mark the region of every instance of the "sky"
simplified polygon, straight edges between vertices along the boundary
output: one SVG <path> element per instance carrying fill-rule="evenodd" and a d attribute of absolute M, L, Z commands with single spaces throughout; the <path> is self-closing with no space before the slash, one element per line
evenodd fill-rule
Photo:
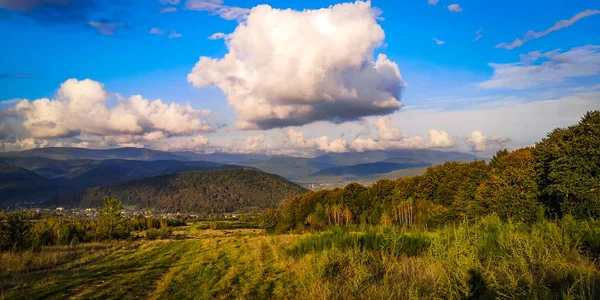
<path fill-rule="evenodd" d="M 412 148 L 463 151 L 487 158 L 500 149 L 532 146 L 554 128 L 575 124 L 586 111 L 600 109 L 600 3 L 593 0 L 557 1 L 381 0 L 349 2 L 321 1 L 131 0 L 0 0 L 0 38 L 3 44 L 0 59 L 0 152 L 55 146 L 95 148 L 142 147 L 171 151 L 218 152 L 310 156 L 331 152 L 356 152 Z"/>

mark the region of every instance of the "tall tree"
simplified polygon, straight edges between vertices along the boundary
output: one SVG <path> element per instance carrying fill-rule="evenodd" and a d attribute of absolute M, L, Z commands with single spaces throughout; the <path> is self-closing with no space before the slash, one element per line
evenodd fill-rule
<path fill-rule="evenodd" d="M 123 203 L 116 199 L 108 197 L 104 197 L 104 204 L 103 208 L 99 211 L 99 217 L 97 229 L 97 238 L 102 239 L 126 238 L 129 234 L 129 232 L 126 227 L 126 224 L 122 221 L 121 215 L 123 207 Z"/>
<path fill-rule="evenodd" d="M 533 151 L 536 161 L 537 182 L 541 190 L 541 199 L 549 207 L 551 214 L 560 217 L 565 214 L 571 214 L 579 218 L 592 217 L 600 217 L 600 111 L 593 111 L 586 114 L 577 125 L 566 128 L 556 129 L 534 147 Z"/>

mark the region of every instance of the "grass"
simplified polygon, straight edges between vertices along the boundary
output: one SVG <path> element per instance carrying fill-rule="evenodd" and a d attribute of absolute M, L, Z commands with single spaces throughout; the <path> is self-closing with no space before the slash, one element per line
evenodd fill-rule
<path fill-rule="evenodd" d="M 69 298 L 102 299 L 217 299 L 231 298 L 252 299 L 360 299 L 364 298 L 377 299 L 592 299 L 600 297 L 600 266 L 597 261 L 600 223 L 567 220 L 557 223 L 544 221 L 533 225 L 501 222 L 498 218 L 489 217 L 472 224 L 464 223 L 430 232 L 378 227 L 355 230 L 339 228 L 317 233 L 269 235 L 257 229 L 198 229 L 198 223 L 183 228 L 180 235 L 187 238 L 153 241 L 119 242 L 44 248 L 41 254 L 23 253 L 17 254 L 3 253 L 0 259 L 0 299 L 60 299 Z"/>

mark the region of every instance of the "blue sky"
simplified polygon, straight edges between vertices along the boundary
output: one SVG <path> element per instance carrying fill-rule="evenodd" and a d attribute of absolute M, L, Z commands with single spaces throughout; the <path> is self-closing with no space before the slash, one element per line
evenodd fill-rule
<path fill-rule="evenodd" d="M 219 87 L 198 87 L 188 81 L 188 76 L 201 56 L 219 59 L 230 51 L 222 39 L 212 40 L 207 37 L 217 32 L 232 33 L 243 19 L 229 20 L 219 16 L 214 7 L 252 8 L 260 4 L 268 4 L 274 9 L 289 9 L 297 11 L 325 8 L 338 3 L 334 1 L 225 1 L 195 1 L 210 3 L 207 10 L 189 10 L 188 1 L 142 1 L 101 1 L 94 7 L 82 7 L 81 19 L 60 15 L 70 6 L 78 5 L 76 0 L 61 4 L 59 14 L 41 4 L 28 7 L 18 7 L 10 0 L 0 1 L 0 32 L 4 47 L 0 59 L 0 109 L 10 109 L 18 99 L 54 98 L 61 84 L 72 77 L 81 80 L 88 78 L 103 84 L 106 90 L 127 97 L 139 94 L 149 100 L 161 99 L 166 103 L 188 104 L 195 109 L 206 109 L 213 112 L 207 122 L 217 129 L 207 132 L 198 131 L 210 141 L 211 146 L 222 150 L 244 148 L 248 137 L 265 135 L 264 144 L 247 151 L 271 151 L 278 147 L 277 137 L 292 129 L 304 133 L 306 151 L 328 151 L 333 140 L 343 135 L 349 152 L 352 141 L 343 132 L 364 133 L 363 127 L 372 135 L 361 137 L 378 143 L 376 119 L 385 114 L 390 116 L 391 124 L 411 136 L 425 135 L 432 129 L 446 132 L 452 141 L 452 149 L 475 151 L 467 135 L 478 130 L 486 135 L 505 138 L 514 147 L 531 143 L 553 127 L 576 122 L 580 111 L 576 110 L 565 115 L 537 116 L 545 126 L 530 134 L 521 136 L 514 130 L 501 131 L 502 126 L 465 121 L 464 127 L 451 132 L 435 120 L 418 126 L 403 115 L 418 114 L 419 119 L 426 120 L 441 112 L 451 113 L 476 110 L 497 101 L 502 107 L 545 100 L 559 100 L 574 94 L 585 95 L 585 103 L 578 107 L 582 109 L 600 109 L 597 87 L 600 83 L 596 45 L 600 45 L 600 4 L 596 1 L 499 1 L 441 0 L 434 5 L 425 0 L 395 1 L 372 1 L 371 6 L 382 12 L 377 22 L 385 34 L 384 45 L 375 49 L 371 58 L 382 52 L 397 66 L 407 87 L 402 92 L 403 107 L 390 114 L 379 112 L 340 124 L 331 124 L 327 118 L 301 120 L 291 126 L 261 127 L 239 130 L 233 126 L 243 118 L 228 100 L 228 92 Z M 522 62 L 523 55 L 537 51 L 542 54 L 559 49 L 561 54 L 585 45 L 591 60 L 580 62 L 589 69 L 580 74 L 572 70 L 578 68 L 577 63 L 562 65 L 565 71 L 549 79 L 542 78 L 547 72 L 524 74 L 533 82 L 524 89 L 515 82 L 484 89 L 481 84 L 493 78 L 494 70 L 489 63 L 509 64 Z M 524 37 L 527 31 L 543 32 L 561 20 L 567 20 L 585 11 L 591 12 L 569 25 L 527 42 L 511 50 L 496 46 Z M 6 129 L 6 151 L 15 146 L 15 140 L 27 138 L 27 132 L 50 143 L 34 141 L 33 146 L 50 145 L 66 136 L 54 137 L 37 135 L 25 126 L 18 136 Z M 82 130 L 76 138 L 80 142 L 91 136 L 94 142 L 106 134 Z M 327 147 L 309 141 L 323 133 L 329 137 Z M 164 132 L 169 137 L 182 142 L 189 136 Z M 540 66 L 553 58 L 542 56 L 531 64 Z M 115 26 L 104 31 L 93 27 L 91 22 L 101 22 L 103 26 Z M 485 149 L 492 152 L 494 141 L 487 140 Z M 112 95 L 107 105 L 116 106 L 118 99 Z M 166 7 L 176 8 L 178 12 L 160 13 Z M 455 12 L 449 10 L 450 4 L 458 4 L 461 8 Z M 160 29 L 163 35 L 149 34 L 152 28 Z M 481 29 L 482 37 L 475 42 L 476 32 Z M 568 57 L 554 61 L 563 64 Z M 169 38 L 172 33 L 181 34 L 176 38 Z M 214 124 L 228 124 L 224 129 Z"/>

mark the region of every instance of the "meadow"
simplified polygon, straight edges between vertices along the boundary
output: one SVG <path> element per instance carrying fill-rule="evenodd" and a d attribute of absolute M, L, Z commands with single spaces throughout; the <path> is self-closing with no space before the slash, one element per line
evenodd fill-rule
<path fill-rule="evenodd" d="M 428 231 L 408 227 L 360 226 L 337 227 L 319 232 L 293 232 L 282 234 L 270 234 L 261 229 L 218 229 L 206 223 L 193 223 L 175 228 L 170 238 L 159 240 L 135 240 L 98 242 L 61 246 L 44 246 L 39 253 L 28 251 L 2 253 L 0 257 L 0 298 L 7 299 L 224 299 L 234 298 L 257 299 L 476 299 L 590 299 L 600 298 L 600 222 L 564 218 L 559 221 L 541 221 L 531 224 L 506 222 L 493 215 L 473 222 L 465 221 Z"/>

